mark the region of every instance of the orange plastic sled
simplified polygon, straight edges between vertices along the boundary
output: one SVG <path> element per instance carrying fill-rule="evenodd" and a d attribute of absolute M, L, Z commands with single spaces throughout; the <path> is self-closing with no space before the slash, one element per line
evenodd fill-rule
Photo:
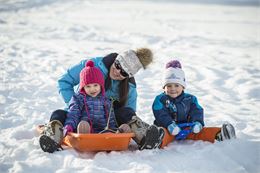
<path fill-rule="evenodd" d="M 134 137 L 134 133 L 113 133 L 93 134 L 85 134 L 69 133 L 64 139 L 64 144 L 69 146 L 80 152 L 91 151 L 114 151 L 127 150 L 130 142 L 131 138 Z"/>
<path fill-rule="evenodd" d="M 86 134 L 68 133 L 68 135 L 64 138 L 63 143 L 63 144 L 73 148 L 78 151 L 82 152 L 91 151 L 116 151 L 127 150 L 130 142 L 131 138 L 135 136 L 134 133 L 112 133 L 108 132 L 110 133 L 94 134 Z M 37 125 L 37 130 L 39 134 L 42 133 L 42 129 L 43 125 Z"/>

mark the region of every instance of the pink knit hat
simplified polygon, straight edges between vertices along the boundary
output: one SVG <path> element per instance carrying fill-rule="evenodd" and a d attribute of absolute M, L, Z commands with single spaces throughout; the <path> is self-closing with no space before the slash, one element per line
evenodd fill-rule
<path fill-rule="evenodd" d="M 97 83 L 100 85 L 101 85 L 101 91 L 103 96 L 105 95 L 104 80 L 104 78 L 102 72 L 98 68 L 94 66 L 94 62 L 90 60 L 88 60 L 85 67 L 80 73 L 80 92 L 85 92 L 83 88 L 88 84 Z"/>

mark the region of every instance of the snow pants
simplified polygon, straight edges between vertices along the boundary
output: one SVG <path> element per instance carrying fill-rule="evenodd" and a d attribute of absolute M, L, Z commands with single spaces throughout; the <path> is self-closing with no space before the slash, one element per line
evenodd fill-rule
<path fill-rule="evenodd" d="M 132 117 L 136 115 L 133 109 L 132 109 L 128 107 L 122 107 L 114 110 L 116 119 L 118 126 L 122 125 L 120 124 L 128 123 L 132 118 Z M 67 111 L 59 109 L 57 110 L 56 110 L 51 114 L 50 121 L 57 120 L 61 122 L 64 125 L 67 115 Z"/>
<path fill-rule="evenodd" d="M 201 131 L 201 132 L 196 134 L 192 133 L 188 135 L 186 139 L 191 140 L 200 140 L 207 141 L 213 143 L 215 142 L 215 140 L 217 133 L 221 131 L 221 128 L 217 127 L 204 127 Z M 162 148 L 164 147 L 173 141 L 174 141 L 175 137 L 173 136 L 164 128 L 165 134 L 161 147 Z"/>

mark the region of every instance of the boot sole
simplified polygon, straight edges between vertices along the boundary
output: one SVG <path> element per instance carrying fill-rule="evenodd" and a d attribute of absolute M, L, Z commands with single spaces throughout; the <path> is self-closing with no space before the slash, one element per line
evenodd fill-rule
<path fill-rule="evenodd" d="M 141 146 L 139 148 L 140 150 L 147 149 L 152 149 L 159 148 L 162 142 L 162 140 L 164 136 L 164 131 L 160 131 L 162 130 L 156 127 L 158 126 L 152 125 L 148 128 L 148 129 L 146 133 L 146 136 L 144 138 L 145 141 L 141 141 Z M 143 146 L 142 144 L 143 142 Z"/>
<path fill-rule="evenodd" d="M 223 124 L 221 132 L 222 138 L 224 140 L 236 138 L 235 130 L 233 126 L 230 124 Z"/>
<path fill-rule="evenodd" d="M 41 135 L 39 139 L 40 146 L 43 151 L 45 152 L 52 153 L 59 150 L 62 150 L 62 147 L 49 137 L 46 135 Z"/>
<path fill-rule="evenodd" d="M 78 133 L 87 134 L 85 133 L 90 133 L 90 127 L 89 123 L 85 121 L 81 121 L 78 125 L 77 130 Z"/>
<path fill-rule="evenodd" d="M 163 141 L 163 140 L 165 133 L 163 129 L 164 128 L 159 127 L 158 130 L 159 128 L 159 142 L 158 142 L 156 146 L 155 144 L 155 148 L 160 148 Z"/>

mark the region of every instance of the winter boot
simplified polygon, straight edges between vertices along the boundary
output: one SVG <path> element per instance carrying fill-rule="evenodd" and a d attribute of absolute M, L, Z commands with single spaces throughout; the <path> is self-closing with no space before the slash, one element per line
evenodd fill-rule
<path fill-rule="evenodd" d="M 132 132 L 135 133 L 135 137 L 133 138 L 138 145 L 140 150 L 147 149 L 154 149 L 160 147 L 164 134 L 164 130 L 161 128 L 156 127 L 158 126 L 152 125 L 151 126 L 143 121 L 138 117 L 134 115 L 128 124 L 130 127 Z"/>
<path fill-rule="evenodd" d="M 63 137 L 63 126 L 60 121 L 54 120 L 45 125 L 44 126 L 43 132 L 39 139 L 40 146 L 43 151 L 46 152 L 53 153 L 53 152 L 58 150 L 62 150 L 61 144 Z"/>
<path fill-rule="evenodd" d="M 160 148 L 164 135 L 165 132 L 164 132 L 163 128 L 159 127 L 155 126 L 157 125 L 152 125 L 150 126 L 149 126 L 144 137 L 142 139 L 140 143 L 139 148 L 140 150 L 147 149 L 153 149 Z"/>
<path fill-rule="evenodd" d="M 232 139 L 236 138 L 235 130 L 232 124 L 228 123 L 224 123 L 226 124 L 223 124 L 221 130 L 216 136 L 216 140 L 218 141 L 222 141 L 230 139 Z"/>
<path fill-rule="evenodd" d="M 131 133 L 131 129 L 129 125 L 127 124 L 121 124 L 118 128 L 117 134 L 118 133 Z"/>
<path fill-rule="evenodd" d="M 77 127 L 77 133 L 90 133 L 91 130 L 90 127 L 89 123 L 86 121 L 80 121 L 80 122 Z"/>

